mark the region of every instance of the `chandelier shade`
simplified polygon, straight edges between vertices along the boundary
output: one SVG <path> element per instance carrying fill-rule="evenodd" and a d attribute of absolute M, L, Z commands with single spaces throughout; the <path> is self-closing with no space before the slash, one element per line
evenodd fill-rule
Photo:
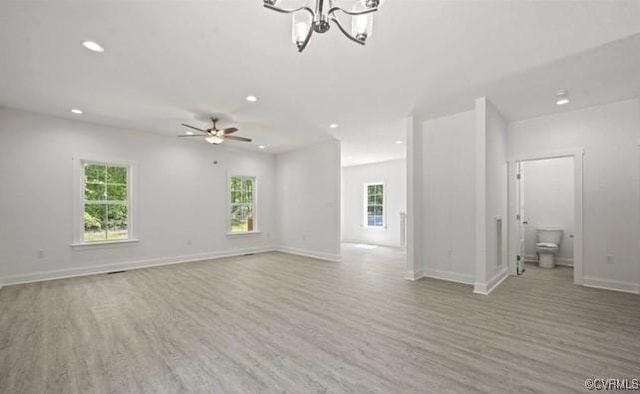
<path fill-rule="evenodd" d="M 373 28 L 373 16 L 370 14 L 363 14 L 361 15 L 356 15 L 352 17 L 352 31 L 351 33 L 353 37 L 364 42 L 371 36 Z M 367 9 L 360 3 L 358 2 L 353 5 L 352 11 L 355 12 L 361 11 Z"/>

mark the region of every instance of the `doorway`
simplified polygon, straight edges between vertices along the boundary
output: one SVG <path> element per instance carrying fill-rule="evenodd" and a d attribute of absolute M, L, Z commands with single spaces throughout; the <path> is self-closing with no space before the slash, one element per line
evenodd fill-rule
<path fill-rule="evenodd" d="M 583 149 L 566 152 L 525 156 L 510 161 L 509 166 L 510 173 L 509 192 L 509 207 L 511 219 L 509 234 L 509 266 L 511 275 L 526 275 L 527 265 L 543 269 L 567 266 L 573 268 L 573 284 L 583 284 L 582 255 L 582 163 Z"/>
<path fill-rule="evenodd" d="M 341 204 L 341 222 L 342 262 L 364 264 L 375 270 L 389 270 L 403 276 L 406 262 L 406 158 L 397 159 L 346 166 L 342 167 Z"/>

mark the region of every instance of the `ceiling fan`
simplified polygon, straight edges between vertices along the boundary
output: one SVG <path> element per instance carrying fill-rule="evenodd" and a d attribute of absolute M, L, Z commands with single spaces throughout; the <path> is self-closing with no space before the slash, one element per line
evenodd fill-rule
<path fill-rule="evenodd" d="M 177 137 L 204 137 L 206 141 L 212 144 L 220 144 L 226 140 L 231 140 L 243 142 L 251 142 L 252 140 L 248 138 L 229 135 L 239 130 L 235 127 L 223 129 L 219 129 L 215 126 L 218 121 L 218 118 L 211 117 L 211 120 L 213 124 L 213 127 L 208 129 L 202 129 L 186 124 L 181 125 L 197 131 L 202 134 L 193 134 L 191 131 L 191 134 L 180 135 Z"/>

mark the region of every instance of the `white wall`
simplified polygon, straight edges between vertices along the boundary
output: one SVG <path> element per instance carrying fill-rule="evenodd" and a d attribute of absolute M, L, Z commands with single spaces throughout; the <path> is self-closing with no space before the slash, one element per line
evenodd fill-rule
<path fill-rule="evenodd" d="M 417 242 L 422 242 L 424 273 L 428 276 L 474 284 L 475 278 L 475 165 L 476 149 L 475 140 L 475 110 L 423 122 L 422 158 L 423 162 L 422 173 L 423 197 L 422 208 L 423 238 Z"/>
<path fill-rule="evenodd" d="M 367 243 L 400 247 L 401 242 L 400 213 L 406 210 L 406 159 L 371 164 L 346 167 L 342 167 L 342 215 L 343 219 L 342 226 L 342 238 L 343 242 Z M 365 195 L 364 184 L 374 182 L 382 182 L 385 186 L 384 195 L 386 228 L 382 229 L 374 228 L 368 228 L 364 226 L 365 214 Z"/>
<path fill-rule="evenodd" d="M 574 173 L 573 158 L 557 158 L 553 159 L 528 161 L 523 162 L 522 177 L 524 184 L 524 219 L 529 223 L 525 227 L 525 259 L 537 261 L 536 238 L 536 229 L 543 227 L 559 228 L 564 230 L 563 237 L 560 243 L 560 247 L 555 259 L 557 264 L 573 265 L 573 239 L 568 236 L 574 232 Z"/>
<path fill-rule="evenodd" d="M 331 140 L 327 142 L 283 154 L 277 156 L 277 192 L 278 198 L 277 211 L 280 245 L 284 250 L 332 260 L 340 260 L 340 186 L 341 181 L 340 152 L 340 141 Z"/>
<path fill-rule="evenodd" d="M 584 171 L 583 220 L 584 224 L 583 247 L 584 259 L 583 264 L 584 284 L 638 292 L 640 277 L 640 208 L 638 146 L 640 135 L 640 105 L 638 100 L 630 100 L 511 123 L 509 134 L 509 153 L 511 157 L 522 156 L 565 149 L 584 148 Z"/>
<path fill-rule="evenodd" d="M 0 112 L 0 279 L 8 283 L 62 275 L 71 275 L 114 268 L 114 264 L 145 265 L 269 249 L 276 241 L 275 215 L 275 157 L 268 154 L 240 151 L 141 132 L 133 132 L 52 117 L 5 109 Z M 95 154 L 138 162 L 138 217 L 137 225 L 140 243 L 72 248 L 73 178 L 72 158 L 78 154 Z M 226 175 L 227 171 L 256 176 L 259 184 L 258 219 L 260 235 L 226 237 Z"/>

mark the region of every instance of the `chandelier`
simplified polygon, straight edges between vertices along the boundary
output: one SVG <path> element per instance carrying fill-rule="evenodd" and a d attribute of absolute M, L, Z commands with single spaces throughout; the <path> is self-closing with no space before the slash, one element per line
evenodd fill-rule
<path fill-rule="evenodd" d="M 265 7 L 274 11 L 287 14 L 292 14 L 292 41 L 297 46 L 298 52 L 302 52 L 306 47 L 313 33 L 326 33 L 331 27 L 330 21 L 334 23 L 347 38 L 363 46 L 372 33 L 373 12 L 377 11 L 379 6 L 383 0 L 357 0 L 349 10 L 334 5 L 334 0 L 316 0 L 314 9 L 307 6 L 288 9 L 276 6 L 277 0 L 263 0 Z M 351 18 L 350 32 L 338 18 L 339 12 Z"/>

